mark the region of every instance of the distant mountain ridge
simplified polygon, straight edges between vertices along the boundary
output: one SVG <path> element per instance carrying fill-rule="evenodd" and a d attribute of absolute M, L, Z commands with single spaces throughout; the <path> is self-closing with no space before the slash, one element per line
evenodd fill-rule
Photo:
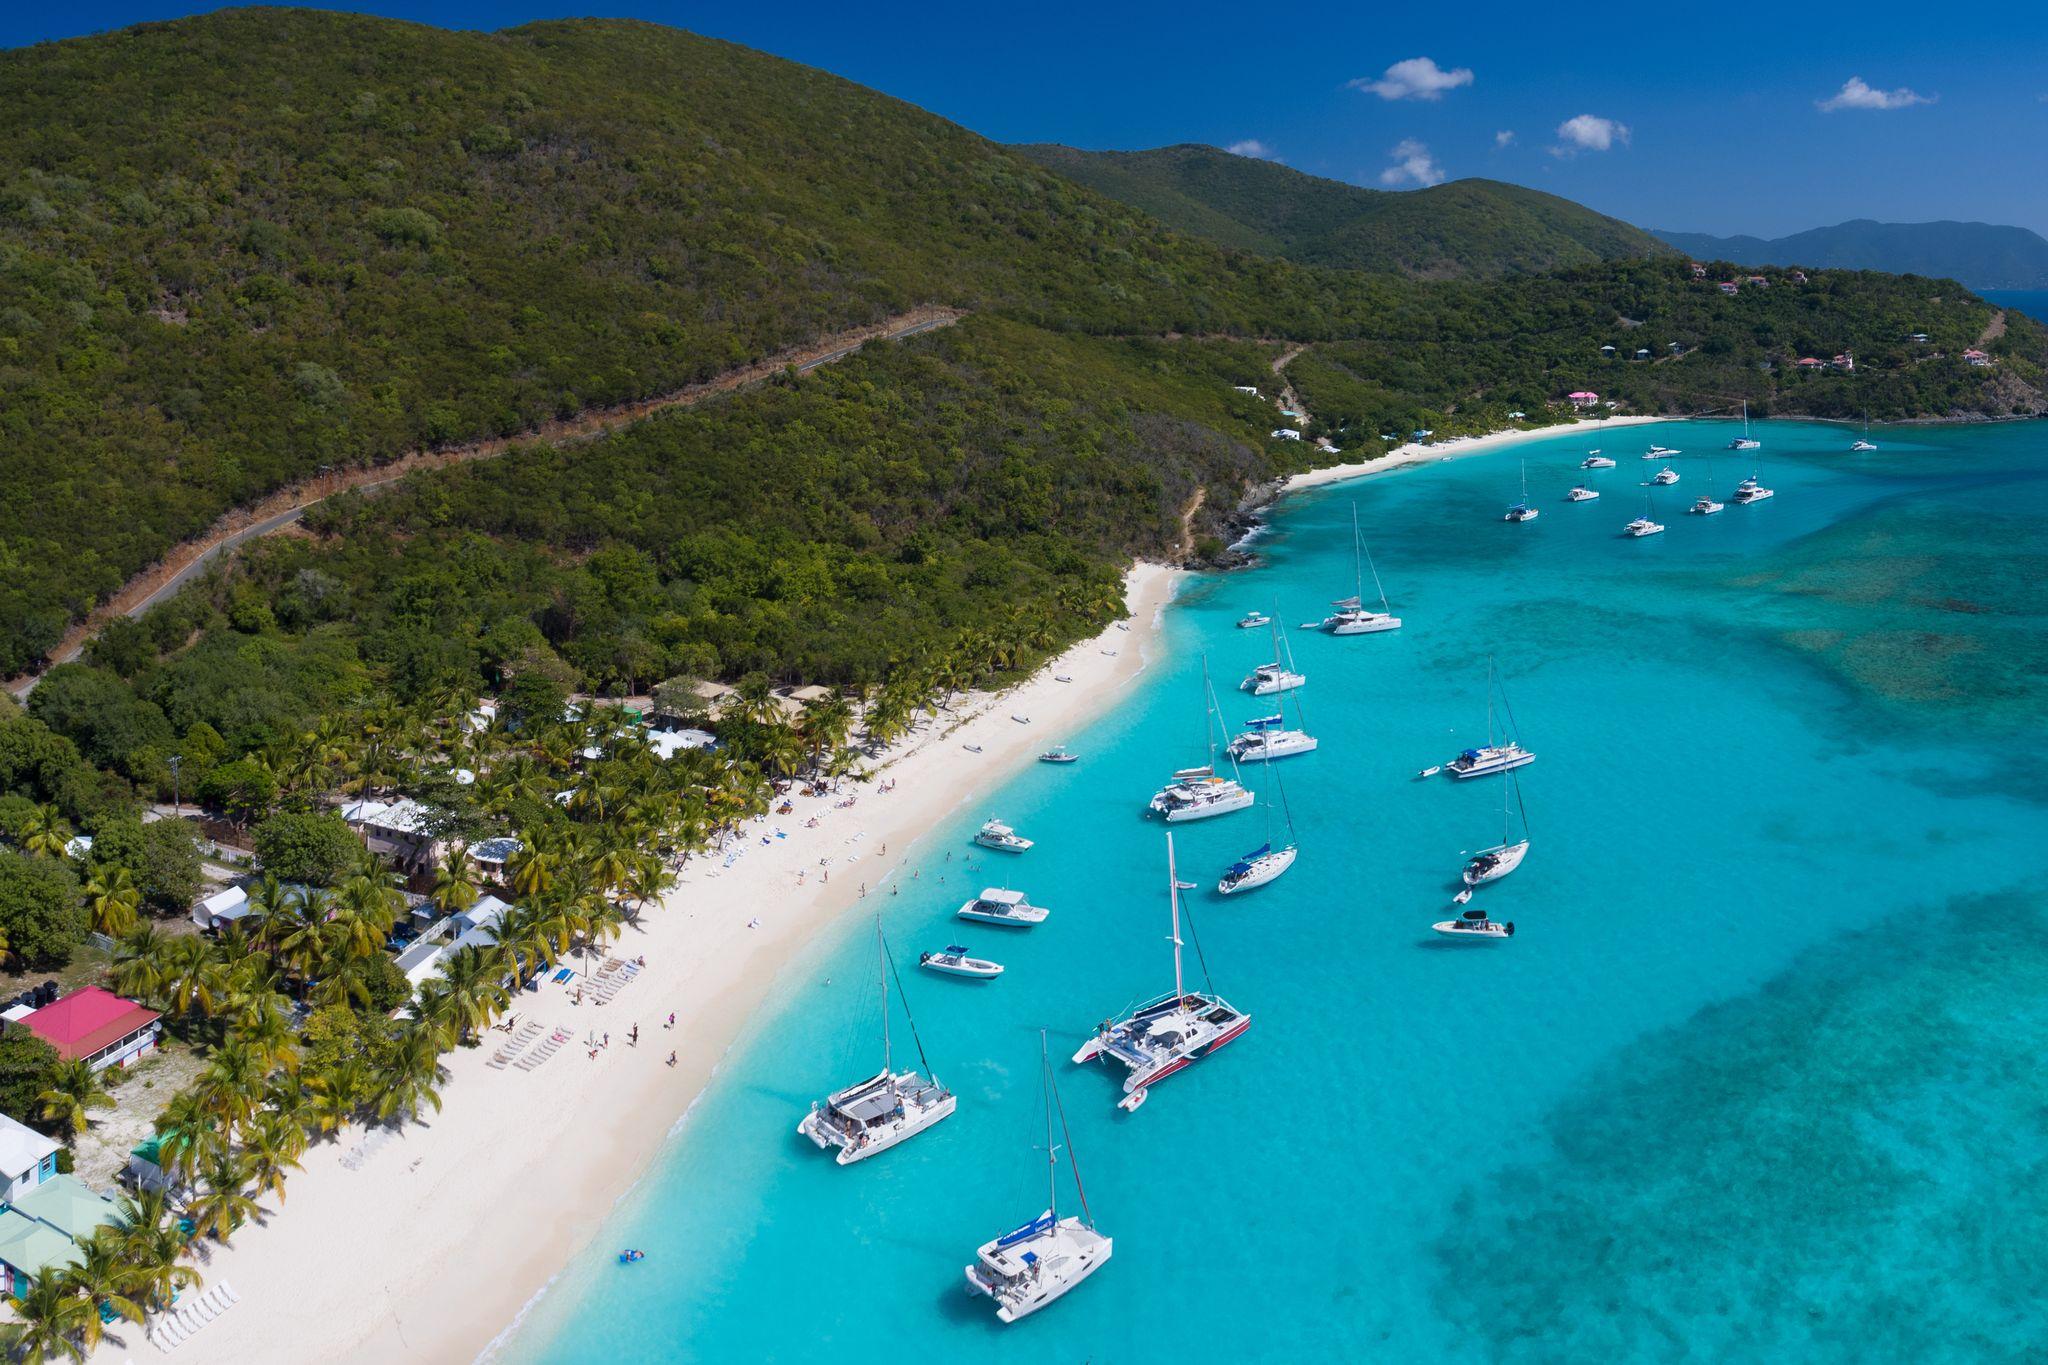
<path fill-rule="evenodd" d="M 1774 239 L 1743 235 L 1728 237 L 1655 229 L 1651 230 L 1664 241 L 1695 256 L 1746 265 L 1818 266 L 1953 278 L 1973 289 L 2048 289 L 2048 240 L 2027 228 L 1950 220 L 1908 224 L 1859 219 Z"/>
<path fill-rule="evenodd" d="M 1142 151 L 1086 151 L 1055 144 L 1031 144 L 1013 149 L 1083 185 L 1147 212 L 1170 227 L 1225 245 L 1306 264 L 1399 273 L 1421 278 L 1487 277 L 1670 254 L 1670 248 L 1650 233 L 1553 195 L 1492 180 L 1465 179 L 1414 191 L 1375 190 L 1310 175 L 1271 161 L 1238 156 L 1203 144 L 1184 144 Z"/>

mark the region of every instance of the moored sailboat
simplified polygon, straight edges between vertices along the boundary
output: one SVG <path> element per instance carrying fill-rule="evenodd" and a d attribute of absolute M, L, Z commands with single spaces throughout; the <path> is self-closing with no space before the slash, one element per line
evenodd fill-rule
<path fill-rule="evenodd" d="M 1041 1029 L 1041 1077 L 1045 1095 L 1045 1129 L 1049 1192 L 1046 1211 L 1021 1227 L 983 1244 L 965 1274 L 970 1292 L 990 1297 L 996 1303 L 998 1320 L 1011 1324 L 1054 1302 L 1103 1266 L 1113 1255 L 1113 1239 L 1096 1230 L 1072 1150 L 1071 1138 L 1049 1059 L 1044 1033 Z M 1062 1218 L 1058 1212 L 1057 1149 L 1053 1143 L 1052 1120 L 1056 1107 L 1082 1213 Z"/>
<path fill-rule="evenodd" d="M 1263 803 L 1266 829 L 1265 841 L 1259 848 L 1240 857 L 1225 872 L 1217 884 L 1218 894 L 1229 895 L 1270 884 L 1289 870 L 1296 860 L 1298 852 L 1293 835 L 1291 809 L 1286 806 L 1284 789 L 1277 771 L 1273 776 L 1274 784 L 1280 791 L 1288 838 L 1284 846 L 1276 847 L 1273 838 L 1271 797 Z"/>
<path fill-rule="evenodd" d="M 1475 887 L 1503 878 L 1517 869 L 1526 857 L 1530 845 L 1525 809 L 1523 813 L 1523 837 L 1517 841 L 1510 841 L 1512 809 L 1519 801 L 1519 783 L 1510 773 L 1503 776 L 1503 836 L 1500 844 L 1480 851 L 1469 859 L 1462 873 L 1462 879 L 1467 887 Z M 1514 801 L 1509 802 L 1511 788 Z"/>
<path fill-rule="evenodd" d="M 1402 627 L 1401 619 L 1391 614 L 1383 587 L 1369 552 L 1364 547 L 1358 524 L 1355 501 L 1352 507 L 1354 534 L 1354 595 L 1333 603 L 1337 610 L 1319 622 L 1304 626 L 1340 636 L 1390 631 Z M 1377 612 L 1365 607 L 1362 586 L 1365 570 L 1370 567 L 1381 607 Z"/>
<path fill-rule="evenodd" d="M 864 1160 L 912 1137 L 954 1113 L 957 1098 L 936 1079 L 912 1070 L 897 1071 L 893 1068 L 889 1022 L 889 984 L 894 972 L 878 917 L 876 926 L 882 997 L 883 1066 L 878 1074 L 816 1102 L 796 1130 L 822 1150 L 837 1146 L 836 1163 L 843 1166 Z M 905 998 L 904 1007 L 921 1063 L 930 1071 Z"/>
<path fill-rule="evenodd" d="M 1728 443 L 1728 448 L 1734 450 L 1755 450 L 1761 447 L 1761 441 L 1751 437 L 1746 399 L 1742 404 L 1743 414 L 1743 434 Z"/>
<path fill-rule="evenodd" d="M 1073 1057 L 1076 1064 L 1098 1059 L 1120 1063 L 1128 1070 L 1119 1107 L 1133 1112 L 1145 1102 L 1150 1086 L 1221 1049 L 1248 1030 L 1252 1017 L 1216 995 L 1204 969 L 1206 991 L 1190 991 L 1185 987 L 1182 958 L 1180 891 L 1190 886 L 1178 880 L 1171 834 L 1167 835 L 1167 852 L 1171 933 L 1174 956 L 1174 992 L 1146 1003 L 1125 1019 L 1105 1021 Z"/>
<path fill-rule="evenodd" d="M 1521 498 L 1509 507 L 1504 515 L 1504 520 L 1511 522 L 1524 522 L 1536 519 L 1540 513 L 1530 503 L 1527 490 L 1526 469 L 1526 460 L 1521 465 Z"/>
<path fill-rule="evenodd" d="M 1498 688 L 1493 661 L 1490 656 L 1487 692 L 1488 739 L 1486 746 L 1465 750 L 1442 766 L 1456 779 L 1464 780 L 1507 771 L 1533 762 L 1536 756 L 1519 744 L 1518 739 L 1512 738 L 1503 743 L 1496 743 L 1494 697 L 1498 689 L 1504 708 L 1506 704 L 1504 688 Z M 1509 726 L 1513 726 L 1512 708 L 1508 708 Z"/>
<path fill-rule="evenodd" d="M 1176 770 L 1171 781 L 1155 793 L 1148 804 L 1148 811 L 1175 823 L 1207 818 L 1245 809 L 1254 802 L 1254 793 L 1243 787 L 1237 775 L 1236 762 L 1232 757 L 1233 776 L 1226 779 L 1215 772 L 1215 729 L 1216 705 L 1205 656 L 1203 672 L 1205 715 L 1204 764 Z"/>

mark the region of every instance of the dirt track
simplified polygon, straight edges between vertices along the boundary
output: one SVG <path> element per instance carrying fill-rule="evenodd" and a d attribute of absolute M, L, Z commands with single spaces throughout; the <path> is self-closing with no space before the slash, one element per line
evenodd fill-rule
<path fill-rule="evenodd" d="M 297 521 L 307 509 L 338 493 L 388 484 L 415 472 L 496 457 L 514 446 L 539 442 L 559 444 L 588 440 L 661 411 L 688 405 L 767 380 L 791 365 L 803 371 L 844 358 L 869 341 L 897 339 L 950 325 L 965 315 L 959 310 L 935 306 L 911 310 L 869 326 L 843 331 L 679 390 L 546 423 L 523 433 L 426 450 L 413 450 L 384 463 L 339 470 L 292 483 L 223 515 L 201 536 L 182 543 L 123 585 L 112 598 L 68 631 L 43 669 L 10 681 L 7 688 L 19 696 L 28 694 L 47 667 L 77 659 L 85 644 L 108 621 L 120 615 L 137 616 L 174 592 L 219 555 L 248 540 L 275 532 Z"/>

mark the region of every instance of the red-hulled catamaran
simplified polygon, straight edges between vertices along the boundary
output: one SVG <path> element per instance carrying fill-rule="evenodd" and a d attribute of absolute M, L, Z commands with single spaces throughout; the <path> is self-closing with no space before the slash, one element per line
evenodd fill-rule
<path fill-rule="evenodd" d="M 1173 992 L 1138 1008 L 1128 1019 L 1100 1024 L 1097 1032 L 1072 1058 L 1078 1064 L 1099 1058 L 1119 1062 L 1129 1069 L 1119 1107 L 1132 1112 L 1145 1102 L 1150 1086 L 1233 1041 L 1248 1028 L 1252 1018 L 1214 993 L 1204 965 L 1205 991 L 1186 990 L 1183 974 L 1179 894 L 1194 884 L 1178 881 L 1171 834 L 1166 836 L 1175 984 Z"/>

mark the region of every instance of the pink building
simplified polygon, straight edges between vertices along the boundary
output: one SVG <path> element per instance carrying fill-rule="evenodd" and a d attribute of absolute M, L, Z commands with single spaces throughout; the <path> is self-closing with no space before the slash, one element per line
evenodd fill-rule
<path fill-rule="evenodd" d="M 21 1018 L 17 1024 L 49 1043 L 64 1060 L 86 1059 L 95 1071 L 130 1063 L 154 1049 L 160 1029 L 159 1013 L 97 987 L 85 987 Z"/>
<path fill-rule="evenodd" d="M 1587 391 L 1578 391 L 1568 395 L 1569 400 L 1575 408 L 1583 409 L 1596 405 L 1599 400 L 1597 393 Z"/>

